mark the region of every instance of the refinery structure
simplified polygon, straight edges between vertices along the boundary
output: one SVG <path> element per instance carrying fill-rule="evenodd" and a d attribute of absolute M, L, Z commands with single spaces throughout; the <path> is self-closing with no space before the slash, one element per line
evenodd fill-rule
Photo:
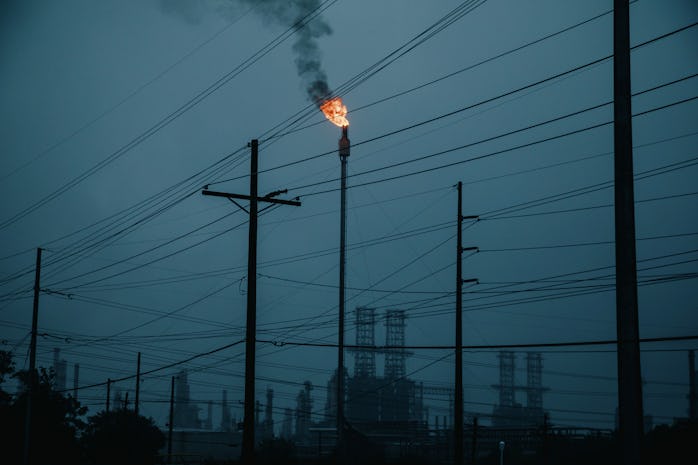
<path fill-rule="evenodd" d="M 380 312 L 373 308 L 359 307 L 354 310 L 355 341 L 347 350 L 352 356 L 354 366 L 344 370 L 344 441 L 354 459 L 379 456 L 389 462 L 419 456 L 436 463 L 451 463 L 453 454 L 455 436 L 454 419 L 455 388 L 412 378 L 407 370 L 407 361 L 411 354 L 406 338 L 407 317 L 404 310 L 392 309 Z M 612 435 L 612 431 L 556 427 L 544 406 L 543 357 L 540 352 L 500 350 L 497 354 L 499 382 L 489 386 L 496 399 L 490 410 L 479 408 L 479 413 L 466 410 L 463 428 L 464 455 L 472 460 L 493 454 L 502 440 L 523 450 L 534 451 L 545 438 L 554 435 L 583 440 L 590 435 Z M 300 458 L 329 457 L 336 453 L 337 443 L 337 373 L 336 369 L 322 388 L 316 389 L 310 381 L 295 380 L 299 385 L 294 406 L 275 407 L 273 388 L 268 387 L 255 403 L 254 425 L 257 449 L 279 439 L 292 444 Z M 174 378 L 171 406 L 172 418 L 172 455 L 184 463 L 197 463 L 203 460 L 224 461 L 240 457 L 243 423 L 239 418 L 241 399 L 229 398 L 227 389 L 222 390 L 219 399 L 196 399 L 191 396 L 190 377 L 186 370 L 180 370 Z M 698 390 L 694 351 L 688 351 L 689 384 L 687 418 L 698 418 Z M 67 386 L 68 364 L 57 348 L 53 352 L 54 383 L 57 389 L 71 391 Z M 135 396 L 115 386 L 105 409 L 134 409 Z M 73 382 L 77 386 L 79 367 L 74 365 Z M 380 329 L 384 330 L 381 340 L 376 337 Z M 77 389 L 70 394 L 77 397 Z"/>
<path fill-rule="evenodd" d="M 427 419 L 425 413 L 423 397 L 423 385 L 412 380 L 406 373 L 406 362 L 409 352 L 405 350 L 405 312 L 401 310 L 387 310 L 383 315 L 376 315 L 375 309 L 360 307 L 355 309 L 356 338 L 355 345 L 350 350 L 354 357 L 354 365 L 352 373 L 345 371 L 345 395 L 344 399 L 346 424 L 355 432 L 370 437 L 379 437 L 385 440 L 393 436 L 397 438 L 414 436 L 426 431 Z M 328 395 L 324 411 L 325 419 L 322 426 L 330 427 L 336 419 L 337 412 L 336 391 L 337 374 L 336 370 L 327 386 Z M 376 339 L 376 327 L 379 320 L 384 321 L 385 333 L 385 343 L 382 350 L 377 348 Z M 384 355 L 383 376 L 377 374 L 377 354 Z"/>
<path fill-rule="evenodd" d="M 344 441 L 353 454 L 379 455 L 389 460 L 418 455 L 427 456 L 437 461 L 448 461 L 452 455 L 454 438 L 453 418 L 454 388 L 412 379 L 407 370 L 407 360 L 412 353 L 406 349 L 407 318 L 404 310 L 391 309 L 378 313 L 375 308 L 359 307 L 354 310 L 355 341 L 347 350 L 353 357 L 353 366 L 344 370 Z M 274 408 L 274 391 L 270 388 L 256 401 L 254 424 L 257 447 L 266 441 L 280 439 L 293 443 L 298 454 L 307 457 L 332 456 L 337 448 L 337 373 L 335 369 L 319 395 L 311 381 L 303 381 L 295 397 L 295 407 Z M 499 403 L 493 406 L 492 414 L 483 414 L 486 425 L 481 424 L 478 431 L 477 453 L 489 453 L 503 436 L 509 441 L 531 442 L 531 431 L 535 434 L 546 424 L 547 416 L 543 406 L 542 357 L 540 353 L 518 354 L 508 351 L 499 353 L 499 383 L 491 387 L 498 392 Z M 190 399 L 186 372 L 180 372 L 175 387 L 174 425 L 176 429 L 173 449 L 193 453 L 192 445 L 203 438 L 233 445 L 220 453 L 238 453 L 243 424 L 232 417 L 226 391 L 223 391 L 221 422 L 217 428 L 212 428 L 210 403 L 205 420 L 199 420 L 198 413 L 201 409 Z M 522 356 L 526 366 L 526 384 L 517 384 L 515 375 L 517 355 Z M 464 444 L 470 444 L 476 413 L 470 412 L 464 432 Z M 448 405 L 446 415 L 430 415 L 430 407 L 436 403 Z M 525 393 L 526 404 L 517 403 L 517 393 Z M 379 341 L 376 334 L 384 328 L 383 338 Z M 471 446 L 465 448 L 469 454 L 474 453 Z"/>

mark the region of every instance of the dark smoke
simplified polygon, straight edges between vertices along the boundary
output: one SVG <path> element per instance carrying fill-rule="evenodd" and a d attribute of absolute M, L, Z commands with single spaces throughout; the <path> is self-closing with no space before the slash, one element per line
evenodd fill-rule
<path fill-rule="evenodd" d="M 330 96 L 331 92 L 327 82 L 327 77 L 322 67 L 321 54 L 317 41 L 320 37 L 333 33 L 330 27 L 321 16 L 314 14 L 322 4 L 322 0 L 160 0 L 164 11 L 178 14 L 191 23 L 198 22 L 205 10 L 214 11 L 225 16 L 235 16 L 240 13 L 241 7 L 250 8 L 267 23 L 272 23 L 286 28 L 293 28 L 295 41 L 292 48 L 296 56 L 294 61 L 302 84 L 310 100 L 319 105 Z"/>
<path fill-rule="evenodd" d="M 298 74 L 301 79 L 309 98 L 318 105 L 329 96 L 330 90 L 327 81 L 327 77 L 322 67 L 321 53 L 316 40 L 322 36 L 331 34 L 332 30 L 322 17 L 313 14 L 321 5 L 321 0 L 237 0 L 253 7 L 255 12 L 267 20 L 275 22 L 285 27 L 293 27 L 295 31 L 295 41 L 292 48 L 296 55 L 295 62 Z"/>

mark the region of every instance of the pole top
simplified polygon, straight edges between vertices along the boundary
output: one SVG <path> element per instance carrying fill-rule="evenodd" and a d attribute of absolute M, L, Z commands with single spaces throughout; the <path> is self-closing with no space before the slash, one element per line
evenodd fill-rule
<path fill-rule="evenodd" d="M 342 126 L 342 135 L 339 141 L 339 154 L 340 158 L 347 157 L 350 155 L 350 141 L 348 137 L 348 126 Z"/>

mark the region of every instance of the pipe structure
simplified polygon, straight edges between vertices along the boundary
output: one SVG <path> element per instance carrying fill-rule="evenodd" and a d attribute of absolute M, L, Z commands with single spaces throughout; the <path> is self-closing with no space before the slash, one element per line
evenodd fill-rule
<path fill-rule="evenodd" d="M 345 307 L 345 283 L 346 241 L 346 194 L 347 160 L 350 153 L 350 142 L 348 136 L 348 126 L 342 126 L 342 136 L 339 141 L 339 155 L 341 163 L 341 197 L 340 244 L 339 295 L 339 315 L 338 348 L 337 389 L 337 447 L 341 458 L 343 443 L 344 405 L 344 329 Z"/>

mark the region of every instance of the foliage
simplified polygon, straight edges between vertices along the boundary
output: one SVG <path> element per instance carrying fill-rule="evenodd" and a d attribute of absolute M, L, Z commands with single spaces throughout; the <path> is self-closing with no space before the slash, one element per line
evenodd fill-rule
<path fill-rule="evenodd" d="M 298 463 L 296 448 L 293 442 L 282 439 L 266 439 L 260 444 L 255 452 L 256 454 L 256 462 L 261 465 L 270 464 L 278 464 L 282 463 L 291 465 Z"/>
<path fill-rule="evenodd" d="M 684 420 L 676 422 L 673 426 L 661 425 L 656 427 L 646 435 L 643 450 L 643 461 L 648 464 L 657 463 L 681 463 L 685 461 L 685 458 L 695 455 L 695 442 L 698 437 L 698 421 L 694 420 Z"/>
<path fill-rule="evenodd" d="M 0 351 L 0 408 L 7 406 L 11 403 L 11 395 L 2 389 L 2 384 L 4 383 L 6 375 L 11 375 L 14 371 L 14 364 L 11 352 L 7 351 Z"/>
<path fill-rule="evenodd" d="M 30 375 L 33 376 L 34 388 L 31 405 L 31 441 L 29 451 L 29 459 L 33 463 L 74 464 L 80 462 L 81 454 L 78 438 L 85 425 L 81 418 L 87 411 L 77 401 L 54 390 L 54 373 L 43 368 L 32 373 L 27 370 L 14 372 L 11 353 L 0 350 L 0 383 L 9 375 L 19 380 L 22 387 L 15 397 L 0 388 L 0 416 L 3 420 L 0 424 L 0 434 L 7 445 L 3 451 L 8 463 L 20 463 L 23 457 Z"/>
<path fill-rule="evenodd" d="M 89 419 L 88 425 L 82 440 L 89 462 L 104 465 L 120 465 L 124 464 L 135 465 L 148 465 L 157 463 L 159 450 L 165 445 L 165 436 L 152 419 L 141 416 L 132 411 L 123 409 L 107 412 L 103 411 Z"/>

